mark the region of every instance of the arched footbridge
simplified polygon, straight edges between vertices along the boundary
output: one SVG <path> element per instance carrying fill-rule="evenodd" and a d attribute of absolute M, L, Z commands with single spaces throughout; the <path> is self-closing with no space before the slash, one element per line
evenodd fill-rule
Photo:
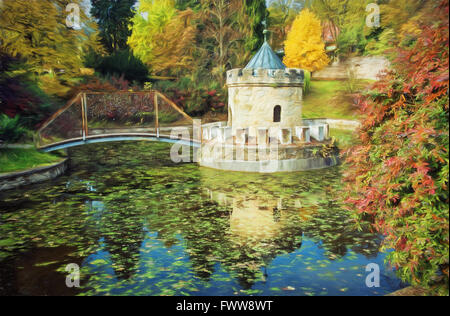
<path fill-rule="evenodd" d="M 118 133 L 114 134 L 104 134 L 100 135 L 88 136 L 84 138 L 73 138 L 43 146 L 38 148 L 41 151 L 46 152 L 50 152 L 68 148 L 97 143 L 113 142 L 124 141 L 154 141 L 170 143 L 175 143 L 196 148 L 200 148 L 200 142 L 188 139 L 178 138 L 173 138 L 169 135 L 146 133 Z"/>
<path fill-rule="evenodd" d="M 36 133 L 35 142 L 38 149 L 45 152 L 49 152 L 68 148 L 97 143 L 124 141 L 155 141 L 179 144 L 194 147 L 200 147 L 201 141 L 192 140 L 191 137 L 186 137 L 186 130 L 192 131 L 192 125 L 193 119 L 188 115 L 177 105 L 159 91 L 146 91 L 144 92 L 82 92 L 69 101 L 66 105 L 49 118 Z M 171 136 L 171 131 L 183 128 L 184 133 L 174 133 L 177 137 Z"/>

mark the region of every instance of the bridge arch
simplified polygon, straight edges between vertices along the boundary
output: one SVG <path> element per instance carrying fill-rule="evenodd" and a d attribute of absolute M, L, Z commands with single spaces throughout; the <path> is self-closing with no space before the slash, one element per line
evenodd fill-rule
<path fill-rule="evenodd" d="M 45 121 L 35 135 L 36 146 L 40 151 L 48 152 L 95 143 L 139 140 L 146 141 L 155 141 L 171 143 L 180 143 L 187 146 L 199 147 L 199 143 L 189 139 L 171 138 L 169 134 L 172 128 L 187 128 L 186 123 L 192 124 L 193 119 L 183 111 L 180 107 L 159 91 L 153 90 L 152 91 L 134 92 L 123 91 L 117 92 L 81 92 L 71 100 L 62 108 Z M 184 126 L 168 125 L 161 128 L 161 123 L 167 118 L 171 119 L 175 118 L 176 122 L 182 121 Z"/>
<path fill-rule="evenodd" d="M 111 142 L 132 141 L 150 141 L 154 142 L 177 143 L 182 145 L 196 148 L 200 148 L 200 142 L 187 139 L 176 139 L 172 138 L 168 135 L 144 134 L 112 134 L 108 135 L 103 135 L 89 136 L 85 138 L 75 138 L 63 141 L 50 144 L 39 148 L 40 151 L 47 152 L 51 152 L 63 149 L 66 149 L 90 144 Z"/>

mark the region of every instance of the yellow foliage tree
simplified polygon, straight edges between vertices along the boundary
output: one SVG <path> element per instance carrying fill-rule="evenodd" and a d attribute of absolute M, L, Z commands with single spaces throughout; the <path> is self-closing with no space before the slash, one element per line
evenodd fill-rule
<path fill-rule="evenodd" d="M 289 33 L 285 42 L 285 54 L 284 63 L 291 68 L 301 68 L 313 72 L 321 69 L 329 63 L 329 59 L 325 52 L 325 46 L 322 37 L 322 28 L 320 20 L 312 12 L 305 8 L 296 18 Z"/>
<path fill-rule="evenodd" d="M 140 0 L 140 5 L 133 19 L 132 33 L 128 40 L 128 43 L 136 57 L 140 58 L 143 63 L 147 65 L 154 74 L 163 75 L 174 75 L 184 69 L 189 68 L 192 62 L 192 51 L 194 47 L 195 39 L 195 27 L 191 21 L 195 15 L 191 9 L 180 11 L 176 10 L 174 0 Z"/>

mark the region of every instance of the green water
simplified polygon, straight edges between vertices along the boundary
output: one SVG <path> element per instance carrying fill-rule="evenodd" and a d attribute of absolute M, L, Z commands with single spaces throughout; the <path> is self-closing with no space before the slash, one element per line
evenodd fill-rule
<path fill-rule="evenodd" d="M 340 168 L 299 173 L 271 175 L 260 175 L 224 172 L 201 168 L 194 164 L 174 164 L 169 159 L 170 144 L 139 142 L 88 145 L 71 150 L 71 167 L 67 175 L 53 181 L 19 190 L 0 193 L 0 294 L 7 295 L 384 295 L 402 287 L 392 270 L 384 264 L 385 255 L 379 252 L 381 237 L 367 231 L 357 231 L 339 201 L 341 178 Z M 380 264 L 381 280 L 379 288 L 367 288 L 366 283 L 366 266 L 370 263 Z M 67 273 L 65 269 L 70 262 L 80 266 L 81 288 L 68 288 L 65 283 Z"/>

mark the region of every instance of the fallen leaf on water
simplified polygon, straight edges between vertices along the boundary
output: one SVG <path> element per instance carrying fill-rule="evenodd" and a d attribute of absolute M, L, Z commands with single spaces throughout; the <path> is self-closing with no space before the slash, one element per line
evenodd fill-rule
<path fill-rule="evenodd" d="M 289 286 L 281 289 L 284 291 L 293 291 L 297 290 L 293 287 Z"/>

